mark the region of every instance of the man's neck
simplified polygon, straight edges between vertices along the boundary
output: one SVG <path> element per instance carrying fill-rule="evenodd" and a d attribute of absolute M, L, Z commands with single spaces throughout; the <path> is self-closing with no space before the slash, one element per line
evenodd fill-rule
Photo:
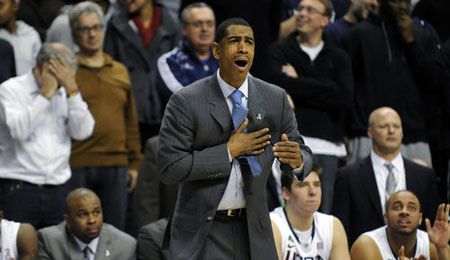
<path fill-rule="evenodd" d="M 313 214 L 300 214 L 294 211 L 289 207 L 286 207 L 286 213 L 289 221 L 292 227 L 293 228 L 297 230 L 304 231 L 308 230 L 312 227 L 313 219 Z"/>
<path fill-rule="evenodd" d="M 344 16 L 343 19 L 348 22 L 354 24 L 355 24 L 359 21 L 358 20 L 351 9 L 351 7 Z"/>
<path fill-rule="evenodd" d="M 147 0 L 146 2 L 140 11 L 139 16 L 145 28 L 147 28 L 150 26 L 153 16 L 153 9 L 154 11 L 153 5 L 153 1 L 149 1 Z"/>
<path fill-rule="evenodd" d="M 202 48 L 198 49 L 194 50 L 194 51 L 196 55 L 199 60 L 206 60 L 208 59 L 210 54 L 209 52 L 209 48 L 205 49 Z"/>
<path fill-rule="evenodd" d="M 78 60 L 79 64 L 92 68 L 98 68 L 103 66 L 105 61 L 104 62 L 104 58 L 102 50 L 101 50 L 94 52 L 80 51 L 79 55 L 78 56 Z"/>
<path fill-rule="evenodd" d="M 380 157 L 389 162 L 393 160 L 400 154 L 400 150 L 393 152 L 384 152 L 379 150 L 374 147 L 373 148 L 373 152 Z"/>
<path fill-rule="evenodd" d="M 321 40 L 322 42 L 322 37 L 323 31 L 319 31 L 317 32 L 312 33 L 308 34 L 304 34 L 300 33 L 297 38 L 297 42 L 302 45 L 309 47 L 315 47 L 320 44 Z"/>
<path fill-rule="evenodd" d="M 6 24 L 1 25 L 1 27 L 8 31 L 11 34 L 16 34 L 17 30 L 17 25 L 15 17 L 12 17 L 10 20 L 5 23 Z"/>
<path fill-rule="evenodd" d="M 416 243 L 417 238 L 416 233 L 417 231 L 410 233 L 412 234 L 405 235 L 399 234 L 387 228 L 387 236 L 388 242 L 392 251 L 395 256 L 397 256 L 401 246 L 404 246 L 404 255 L 407 257 L 413 257 L 415 253 L 414 251 Z"/>

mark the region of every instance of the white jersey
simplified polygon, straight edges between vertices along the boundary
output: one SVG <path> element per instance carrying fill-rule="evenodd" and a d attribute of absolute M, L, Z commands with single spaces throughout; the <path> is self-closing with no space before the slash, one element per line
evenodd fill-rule
<path fill-rule="evenodd" d="M 19 229 L 20 223 L 15 222 L 2 219 L 0 224 L 1 228 L 0 252 L 0 260 L 15 260 L 19 259 L 17 245 L 17 234 Z"/>
<path fill-rule="evenodd" d="M 317 212 L 315 212 L 313 217 L 314 227 L 311 235 L 312 239 L 299 243 L 292 232 L 286 217 L 282 208 L 280 207 L 273 210 L 270 214 L 270 218 L 276 225 L 281 233 L 282 245 L 282 260 L 295 260 L 299 259 L 310 260 L 317 260 L 328 259 L 332 248 L 333 236 L 333 216 Z"/>
<path fill-rule="evenodd" d="M 376 243 L 383 260 L 397 260 L 392 251 L 388 242 L 386 226 L 384 226 L 377 229 L 367 232 L 362 234 L 368 236 Z M 418 257 L 422 255 L 426 257 L 426 259 L 430 259 L 429 248 L 429 240 L 428 235 L 425 231 L 417 230 L 416 250 L 414 258 Z"/>

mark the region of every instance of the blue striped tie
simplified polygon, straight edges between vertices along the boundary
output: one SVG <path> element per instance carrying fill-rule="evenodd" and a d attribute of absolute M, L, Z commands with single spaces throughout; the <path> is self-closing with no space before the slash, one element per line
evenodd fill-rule
<path fill-rule="evenodd" d="M 242 98 L 243 94 L 240 90 L 236 90 L 231 93 L 229 97 L 230 97 L 233 103 L 232 114 L 232 119 L 234 127 L 234 129 L 237 129 L 243 122 L 247 116 L 248 112 L 248 110 L 244 105 L 242 102 Z M 257 176 L 261 175 L 261 167 L 259 163 L 254 156 L 244 156 L 248 163 L 252 172 L 253 176 Z M 247 132 L 246 128 L 244 131 Z"/>

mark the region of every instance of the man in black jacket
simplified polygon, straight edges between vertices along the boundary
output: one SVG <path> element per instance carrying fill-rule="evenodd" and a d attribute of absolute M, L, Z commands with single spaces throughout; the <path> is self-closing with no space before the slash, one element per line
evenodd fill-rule
<path fill-rule="evenodd" d="M 269 54 L 270 60 L 271 82 L 283 87 L 293 99 L 298 115 L 301 119 L 299 130 L 304 136 L 305 143 L 309 145 L 315 155 L 315 159 L 323 167 L 323 174 L 322 181 L 323 185 L 322 208 L 323 212 L 329 213 L 331 209 L 334 183 L 338 165 L 338 158 L 347 154 L 343 143 L 344 131 L 344 117 L 352 101 L 353 81 L 349 59 L 345 52 L 335 47 L 329 45 L 322 39 L 323 29 L 328 24 L 332 8 L 331 3 L 327 0 L 302 0 L 297 9 L 296 25 L 297 29 L 294 33 L 271 46 Z"/>
<path fill-rule="evenodd" d="M 352 61 L 355 91 L 353 106 L 348 123 L 348 132 L 351 142 L 350 146 L 351 162 L 365 157 L 370 153 L 371 147 L 370 140 L 366 137 L 367 121 L 369 114 L 373 109 L 384 106 L 393 107 L 402 117 L 404 134 L 402 152 L 406 158 L 424 160 L 427 164 L 431 165 L 430 151 L 428 145 L 432 130 L 435 126 L 437 113 L 432 105 L 436 88 L 443 85 L 447 79 L 445 66 L 439 53 L 438 46 L 429 28 L 423 23 L 417 23 L 409 16 L 410 0 L 380 0 L 380 15 L 370 14 L 369 19 L 362 22 L 350 30 L 344 39 L 344 45 Z"/>

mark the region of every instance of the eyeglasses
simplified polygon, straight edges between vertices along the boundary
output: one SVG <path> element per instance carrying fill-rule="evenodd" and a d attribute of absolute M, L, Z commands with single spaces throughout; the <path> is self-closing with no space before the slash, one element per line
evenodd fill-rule
<path fill-rule="evenodd" d="M 103 30 L 104 26 L 103 24 L 96 24 L 90 27 L 85 26 L 79 27 L 76 30 L 77 32 L 81 34 L 85 34 L 91 31 L 95 32 L 96 33 L 101 32 Z"/>
<path fill-rule="evenodd" d="M 205 25 L 207 26 L 205 27 L 211 28 L 215 26 L 215 21 L 209 20 L 207 21 L 200 21 L 188 22 L 184 23 L 187 25 L 191 25 L 195 28 L 202 28 L 204 24 Z"/>
<path fill-rule="evenodd" d="M 299 5 L 297 8 L 297 12 L 299 13 L 304 10 L 307 12 L 305 13 L 311 14 L 315 14 L 313 13 L 317 14 L 322 15 L 322 16 L 326 14 L 322 12 L 321 12 L 315 8 L 311 6 L 307 6 Z"/>

